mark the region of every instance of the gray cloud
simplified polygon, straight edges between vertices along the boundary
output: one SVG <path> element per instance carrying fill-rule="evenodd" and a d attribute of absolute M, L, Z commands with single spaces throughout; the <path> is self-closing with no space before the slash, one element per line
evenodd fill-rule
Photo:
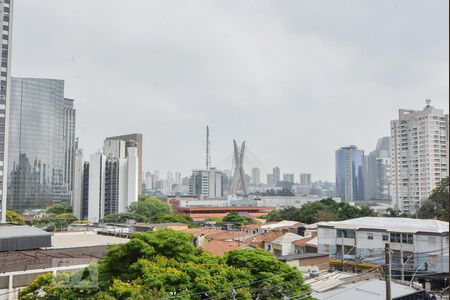
<path fill-rule="evenodd" d="M 334 179 L 334 149 L 347 144 L 355 144 L 369 152 L 374 148 L 377 138 L 389 134 L 389 121 L 396 117 L 398 108 L 422 108 L 425 98 L 432 98 L 435 106 L 448 110 L 449 51 L 448 38 L 448 1 L 356 1 L 201 1 L 133 0 L 127 1 L 95 0 L 18 0 L 15 6 L 13 46 L 13 76 L 60 78 L 66 80 L 66 96 L 75 98 L 78 111 L 78 134 L 87 153 L 97 151 L 105 136 L 133 132 L 143 132 L 145 142 L 144 169 L 179 170 L 186 174 L 193 168 L 203 167 L 204 161 L 204 125 L 209 124 L 212 130 L 213 163 L 225 168 L 232 149 L 231 139 L 246 140 L 251 151 L 262 162 L 266 171 L 279 164 L 283 172 L 312 172 L 314 178 Z"/>

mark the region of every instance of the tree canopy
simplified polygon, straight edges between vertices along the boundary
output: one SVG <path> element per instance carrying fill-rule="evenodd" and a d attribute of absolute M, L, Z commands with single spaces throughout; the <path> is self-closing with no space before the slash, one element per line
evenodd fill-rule
<path fill-rule="evenodd" d="M 376 216 L 376 213 L 370 208 L 366 206 L 359 207 L 350 205 L 349 203 L 343 202 L 339 203 L 330 198 L 326 198 L 319 201 L 304 204 L 301 208 L 292 207 L 280 210 L 274 211 L 268 214 L 267 221 L 275 221 L 290 220 L 310 224 L 322 221 L 337 221 L 368 216 Z"/>
<path fill-rule="evenodd" d="M 57 203 L 59 204 L 54 204 L 48 207 L 46 211 L 47 213 L 56 214 L 58 215 L 64 213 L 72 213 L 72 208 L 70 205 L 63 203 Z"/>
<path fill-rule="evenodd" d="M 439 185 L 434 189 L 429 197 L 429 199 L 425 201 L 419 209 L 418 216 L 423 219 L 433 219 L 435 218 L 444 221 L 449 221 L 449 178 L 445 176 L 441 181 Z"/>
<path fill-rule="evenodd" d="M 250 224 L 254 224 L 255 222 L 253 219 L 247 216 L 240 214 L 236 212 L 229 212 L 224 218 L 223 216 L 222 222 L 225 223 L 231 223 L 235 225 L 240 226 Z"/>
<path fill-rule="evenodd" d="M 129 209 L 129 212 L 143 216 L 149 221 L 154 221 L 155 217 L 161 214 L 169 214 L 173 211 L 170 205 L 161 201 L 161 200 L 155 198 L 140 196 L 138 201 L 133 203 L 132 204 Z"/>
<path fill-rule="evenodd" d="M 6 210 L 6 222 L 11 223 L 22 225 L 25 223 L 24 220 L 23 216 L 15 211 L 11 210 Z"/>
<path fill-rule="evenodd" d="M 154 219 L 154 222 L 159 223 L 182 223 L 189 224 L 193 222 L 193 220 L 191 217 L 183 215 L 173 214 L 159 214 L 161 215 L 157 215 Z"/>
<path fill-rule="evenodd" d="M 21 299 L 80 299 L 84 298 L 97 299 L 161 299 L 175 296 L 180 300 L 232 299 L 232 298 L 248 300 L 254 299 L 269 300 L 282 299 L 285 295 L 290 297 L 302 295 L 303 299 L 310 299 L 310 289 L 303 281 L 302 275 L 297 269 L 277 260 L 272 254 L 261 249 L 231 251 L 223 257 L 216 257 L 195 247 L 193 235 L 167 230 L 134 234 L 128 243 L 110 246 L 106 255 L 98 264 L 98 288 L 67 288 L 67 285 L 58 285 L 58 281 L 63 283 L 65 274 L 59 274 L 55 277 L 50 274 L 41 275 L 31 285 L 20 292 Z"/>

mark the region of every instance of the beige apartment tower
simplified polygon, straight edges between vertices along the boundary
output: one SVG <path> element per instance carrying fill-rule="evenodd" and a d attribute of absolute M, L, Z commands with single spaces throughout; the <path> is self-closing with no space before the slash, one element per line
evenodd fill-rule
<path fill-rule="evenodd" d="M 424 109 L 419 111 L 404 109 L 399 109 L 399 119 L 391 121 L 391 132 L 392 190 L 391 194 L 394 207 L 404 213 L 414 214 L 431 193 L 441 180 L 449 174 L 448 163 L 448 157 L 449 153 L 448 144 L 448 114 L 444 114 L 443 110 L 437 109 L 430 105 L 430 100 L 427 100 Z"/>

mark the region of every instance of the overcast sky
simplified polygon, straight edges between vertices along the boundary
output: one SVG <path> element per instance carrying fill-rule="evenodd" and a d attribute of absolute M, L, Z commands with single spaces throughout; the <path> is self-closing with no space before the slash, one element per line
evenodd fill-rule
<path fill-rule="evenodd" d="M 271 1 L 215 0 L 206 1 L 132 0 L 15 0 L 12 76 L 65 79 L 65 97 L 74 98 L 77 111 L 77 132 L 81 146 L 89 154 L 99 150 L 106 136 L 138 132 L 144 135 L 144 170 L 179 171 L 186 175 L 194 168 L 204 167 L 205 126 L 209 124 L 211 131 L 212 163 L 220 168 L 231 168 L 232 139 L 245 140 L 254 158 L 250 165 L 261 162 L 264 174 L 277 164 L 283 173 L 311 172 L 314 179 L 334 180 L 334 151 L 341 146 L 354 144 L 368 152 L 374 149 L 378 138 L 389 134 L 389 121 L 397 117 L 399 108 L 422 109 L 426 98 L 431 98 L 434 106 L 448 111 L 449 89 L 449 0 L 361 1 L 275 0 Z"/>

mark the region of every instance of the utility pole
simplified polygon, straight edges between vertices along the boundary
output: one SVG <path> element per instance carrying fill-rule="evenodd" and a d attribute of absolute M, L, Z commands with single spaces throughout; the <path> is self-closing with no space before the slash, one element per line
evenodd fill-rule
<path fill-rule="evenodd" d="M 391 270 L 390 251 L 390 247 L 389 243 L 386 243 L 385 246 L 385 274 L 386 294 L 386 300 L 392 300 L 391 291 Z"/>
<path fill-rule="evenodd" d="M 344 248 L 345 250 L 344 243 L 344 236 L 342 232 L 341 244 L 342 260 L 341 258 L 342 266 L 342 271 L 344 271 Z"/>

